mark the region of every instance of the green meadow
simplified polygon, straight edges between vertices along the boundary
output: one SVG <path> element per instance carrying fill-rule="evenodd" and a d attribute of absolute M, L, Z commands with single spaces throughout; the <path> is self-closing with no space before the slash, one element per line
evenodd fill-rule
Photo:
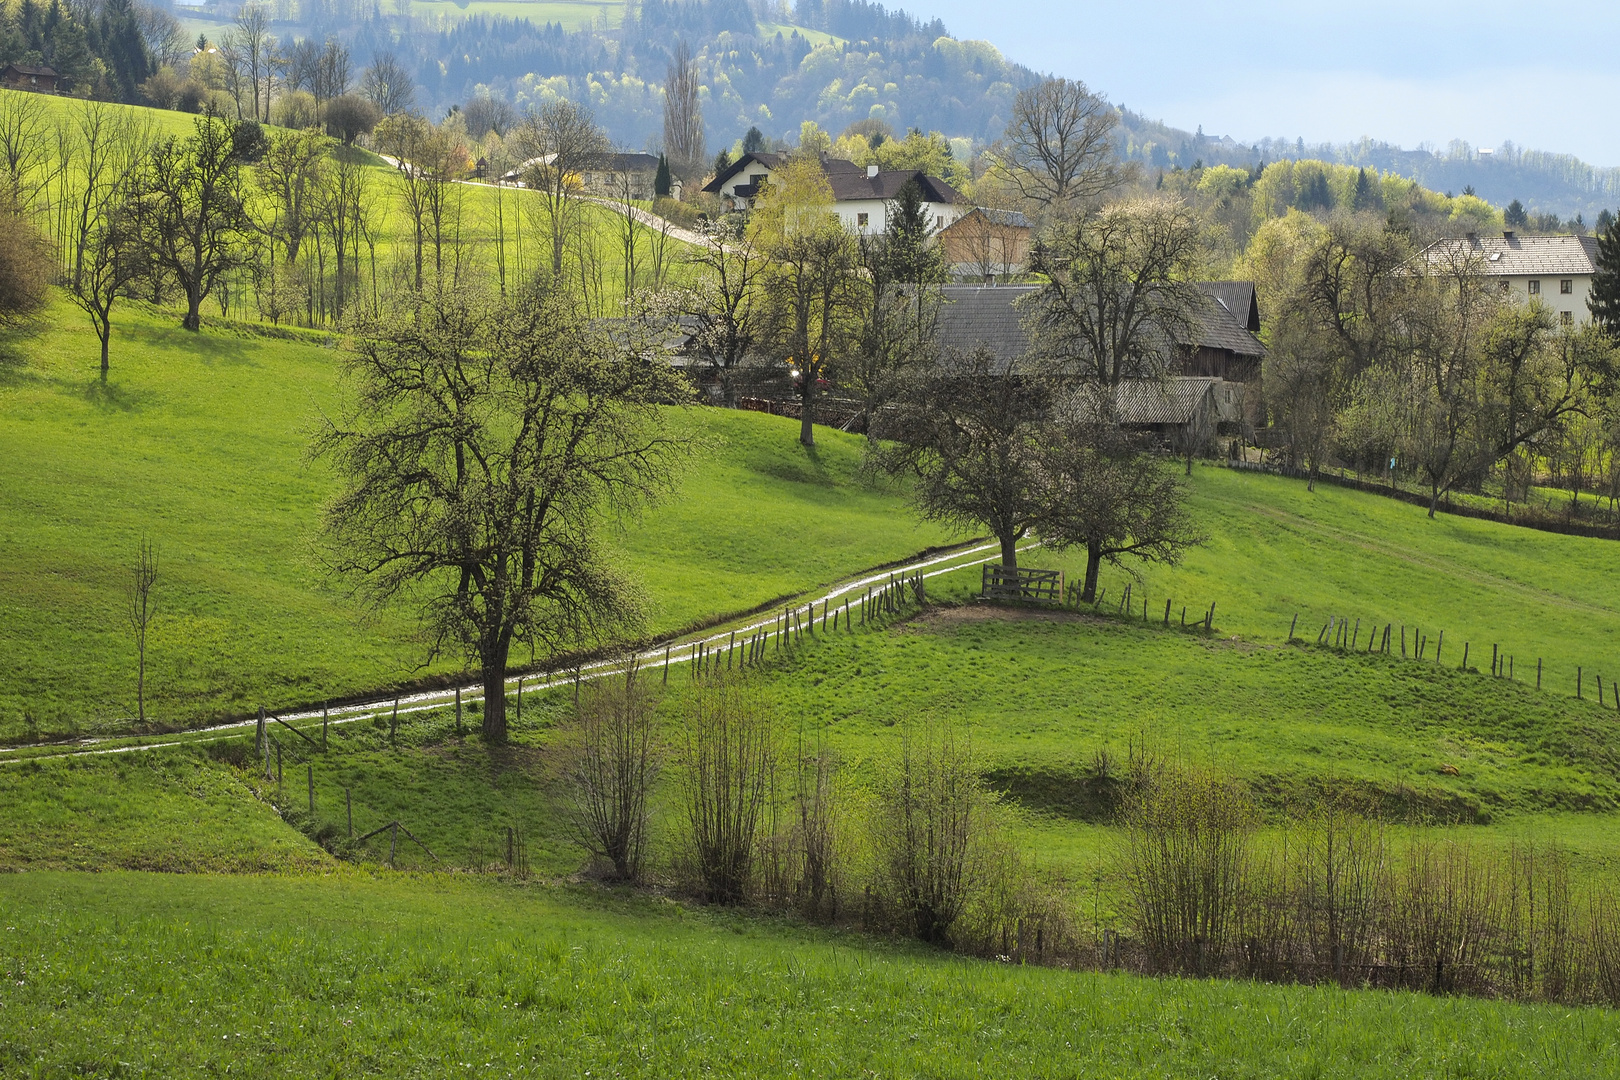
<path fill-rule="evenodd" d="M 1616 1017 L 1610 1012 L 1407 995 L 1093 974 L 964 960 L 916 947 L 734 913 L 694 910 L 672 900 L 568 888 L 521 887 L 462 877 L 342 873 L 317 878 L 38 873 L 0 876 L 1 1072 L 23 1076 L 597 1076 L 900 1077 L 1413 1078 L 1496 1077 L 1591 1078 L 1620 1072 Z"/>

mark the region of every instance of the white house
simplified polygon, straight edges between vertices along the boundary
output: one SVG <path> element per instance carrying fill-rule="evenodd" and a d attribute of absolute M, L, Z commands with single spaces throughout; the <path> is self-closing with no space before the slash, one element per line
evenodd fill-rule
<path fill-rule="evenodd" d="M 1497 283 L 1502 292 L 1525 302 L 1535 297 L 1553 311 L 1562 325 L 1579 325 L 1590 320 L 1587 300 L 1596 266 L 1597 243 L 1594 237 L 1569 235 L 1521 237 L 1509 230 L 1500 237 L 1482 237 L 1477 234 L 1437 241 L 1421 253 L 1431 267 L 1462 262 Z"/>
<path fill-rule="evenodd" d="M 822 154 L 821 165 L 832 189 L 835 210 L 844 226 L 856 234 L 880 233 L 886 228 L 888 208 L 908 181 L 916 179 L 921 187 L 930 229 L 938 233 L 972 208 L 947 182 L 918 170 L 881 170 L 876 166 L 864 167 Z M 705 186 L 704 191 L 722 196 L 736 209 L 745 210 L 751 208 L 763 185 L 786 164 L 786 154 L 755 152 L 744 155 Z"/>

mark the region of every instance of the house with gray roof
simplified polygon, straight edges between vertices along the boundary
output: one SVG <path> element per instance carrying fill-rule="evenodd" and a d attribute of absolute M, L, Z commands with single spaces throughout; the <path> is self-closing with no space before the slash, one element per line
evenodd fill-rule
<path fill-rule="evenodd" d="M 922 189 L 925 212 L 931 229 L 936 233 L 948 227 L 969 208 L 962 197 L 949 183 L 918 170 L 881 170 L 875 165 L 863 167 L 822 153 L 819 161 L 832 191 L 835 211 L 846 228 L 857 234 L 881 233 L 886 228 L 888 209 L 906 183 L 915 179 Z M 753 151 L 745 154 L 703 187 L 704 192 L 721 195 L 736 210 L 750 210 L 764 185 L 784 167 L 790 155 Z"/>
<path fill-rule="evenodd" d="M 1590 319 L 1587 301 L 1597 260 L 1597 241 L 1594 237 L 1573 235 L 1520 237 L 1513 231 L 1504 231 L 1500 237 L 1483 237 L 1476 233 L 1436 241 L 1418 255 L 1432 271 L 1454 267 L 1478 273 L 1495 283 L 1502 293 L 1525 303 L 1535 298 L 1552 310 L 1561 325 L 1582 325 Z"/>

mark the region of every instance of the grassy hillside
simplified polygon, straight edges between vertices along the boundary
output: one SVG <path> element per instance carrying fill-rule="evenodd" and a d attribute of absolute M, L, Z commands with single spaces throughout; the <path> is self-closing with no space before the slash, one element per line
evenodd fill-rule
<path fill-rule="evenodd" d="M 938 953 L 650 900 L 613 900 L 464 879 L 344 875 L 320 879 L 41 874 L 0 876 L 0 970 L 5 973 L 0 1071 L 39 1075 L 311 1075 L 758 1076 L 1070 1076 L 1407 1078 L 1613 1075 L 1620 1067 L 1613 1013 L 1402 995 L 1096 975 L 959 960 Z"/>
<path fill-rule="evenodd" d="M 133 714 L 133 651 L 121 608 L 127 561 L 144 533 L 160 548 L 159 617 L 152 639 L 149 710 L 164 723 L 188 722 L 270 706 L 319 701 L 413 679 L 420 655 L 408 616 L 395 612 L 366 623 L 338 585 L 325 579 L 312 544 L 331 477 L 304 455 L 314 423 L 336 401 L 338 357 L 321 337 L 268 338 L 224 327 L 194 337 L 174 328 L 167 314 L 127 310 L 115 332 L 112 381 L 104 387 L 94 378 L 95 337 L 72 309 L 60 303 L 41 334 L 6 341 L 0 371 L 0 643 L 9 660 L 0 674 L 0 738 L 101 729 Z M 893 495 L 867 489 L 858 481 L 859 439 L 826 431 L 814 453 L 798 448 L 794 423 L 760 414 L 699 409 L 686 421 L 714 441 L 712 451 L 694 462 L 678 495 L 621 534 L 622 561 L 645 583 L 655 604 L 651 630 L 669 631 L 716 613 L 747 608 L 938 543 L 938 530 L 917 527 Z"/>
<path fill-rule="evenodd" d="M 1313 639 L 1331 615 L 1362 620 L 1362 645 L 1368 625 L 1419 628 L 1434 644 L 1444 630 L 1443 661 L 1456 666 L 1469 642 L 1469 664 L 1488 671 L 1492 643 L 1515 657 L 1515 677 L 1533 682 L 1537 657 L 1544 661 L 1544 686 L 1573 695 L 1577 666 L 1584 667 L 1589 696 L 1597 674 L 1620 676 L 1620 578 L 1614 574 L 1620 548 L 1614 541 L 1573 537 L 1442 514 L 1431 521 L 1419 506 L 1323 484 L 1311 493 L 1301 481 L 1198 466 L 1192 476 L 1189 508 L 1208 541 L 1173 568 L 1147 567 L 1132 597 L 1138 613 L 1145 598 L 1152 616 L 1162 619 L 1165 600 L 1199 614 L 1214 601 L 1218 628 L 1263 642 L 1281 642 L 1298 612 L 1300 635 Z M 1071 580 L 1084 571 L 1082 558 L 1038 552 L 1030 564 L 1064 567 Z M 1129 580 L 1123 571 L 1104 568 L 1103 582 L 1112 604 Z"/>

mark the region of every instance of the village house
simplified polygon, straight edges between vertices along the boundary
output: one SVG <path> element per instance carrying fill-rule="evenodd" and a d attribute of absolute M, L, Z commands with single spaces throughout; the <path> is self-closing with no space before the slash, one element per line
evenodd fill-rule
<path fill-rule="evenodd" d="M 823 154 L 820 160 L 834 197 L 834 209 L 846 229 L 861 235 L 884 232 L 889 208 L 907 182 L 915 179 L 922 188 L 925 214 L 931 231 L 942 232 L 964 214 L 963 197 L 945 181 L 918 170 L 881 170 L 875 165 L 865 167 Z M 755 152 L 745 154 L 711 181 L 702 190 L 723 197 L 735 210 L 751 209 L 762 188 L 785 165 L 788 154 Z"/>
<path fill-rule="evenodd" d="M 1449 266 L 1464 267 L 1493 281 L 1502 293 L 1525 303 L 1536 299 L 1548 307 L 1561 325 L 1581 325 L 1590 319 L 1587 301 L 1596 267 L 1597 243 L 1594 237 L 1573 235 L 1520 237 L 1508 230 L 1499 237 L 1481 237 L 1478 233 L 1436 241 L 1420 254 L 1432 271 Z"/>
<path fill-rule="evenodd" d="M 975 206 L 938 233 L 948 272 L 957 280 L 973 279 L 988 282 L 1020 275 L 1027 269 L 1032 230 L 1031 223 L 1022 212 Z"/>
<path fill-rule="evenodd" d="M 60 77 L 56 71 L 48 66 L 11 63 L 0 69 L 0 86 L 8 89 L 55 93 L 59 91 Z"/>

